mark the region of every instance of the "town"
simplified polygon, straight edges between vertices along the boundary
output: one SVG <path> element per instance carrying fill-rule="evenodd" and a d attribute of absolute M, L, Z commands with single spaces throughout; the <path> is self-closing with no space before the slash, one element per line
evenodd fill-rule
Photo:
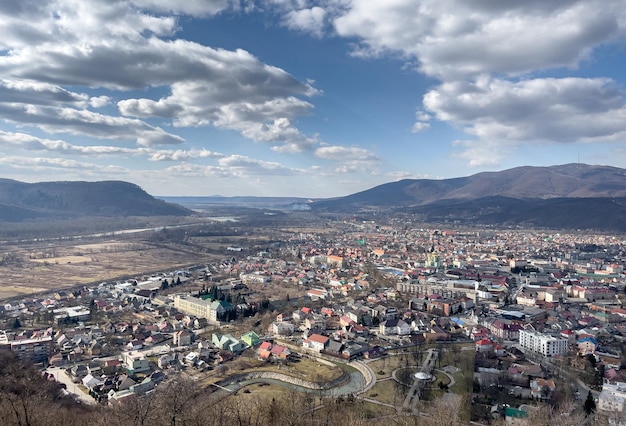
<path fill-rule="evenodd" d="M 404 219 L 381 222 L 352 219 L 333 224 L 333 233 L 310 230 L 291 231 L 284 240 L 259 244 L 253 237 L 223 248 L 219 258 L 145 276 L 109 281 L 6 300 L 0 307 L 4 328 L 0 335 L 0 348 L 37 365 L 49 380 L 61 383 L 66 394 L 86 405 L 119 406 L 150 395 L 180 377 L 223 400 L 283 386 L 291 391 L 316 395 L 320 406 L 334 399 L 345 405 L 360 401 L 362 414 L 370 419 L 394 415 L 423 418 L 437 416 L 437 404 L 448 403 L 462 422 L 529 424 L 542 412 L 567 416 L 569 420 L 594 415 L 620 425 L 626 421 L 626 312 L 625 241 L 620 236 L 513 229 L 411 228 Z M 301 407 L 302 413 L 316 413 L 313 407 Z"/>

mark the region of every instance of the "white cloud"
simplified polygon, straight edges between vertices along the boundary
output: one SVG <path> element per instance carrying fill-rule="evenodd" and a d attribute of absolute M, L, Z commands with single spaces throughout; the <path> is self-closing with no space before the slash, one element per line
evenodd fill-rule
<path fill-rule="evenodd" d="M 0 145 L 9 146 L 15 148 L 36 151 L 47 151 L 57 153 L 80 155 L 94 155 L 98 156 L 120 154 L 138 154 L 144 152 L 143 148 L 138 149 L 110 146 L 82 146 L 74 145 L 62 140 L 52 140 L 33 136 L 29 134 L 0 131 Z"/>
<path fill-rule="evenodd" d="M 396 56 L 422 73 L 440 80 L 441 84 L 428 92 L 423 98 L 423 110 L 432 114 L 435 119 L 449 123 L 477 139 L 455 142 L 455 156 L 477 166 L 491 166 L 509 155 L 511 149 L 522 144 L 619 141 L 626 138 L 624 91 L 609 79 L 559 78 L 537 78 L 534 72 L 558 69 L 574 68 L 593 60 L 594 49 L 622 41 L 626 35 L 626 10 L 622 0 L 579 0 L 566 2 L 555 0 L 533 0 L 524 2 L 477 0 L 455 0 L 444 2 L 437 0 L 398 0 L 379 2 L 364 0 L 353 0 L 329 17 L 338 35 L 355 41 L 352 54 L 367 57 Z M 411 131 L 419 132 L 430 128 L 431 118 L 419 111 Z"/>
<path fill-rule="evenodd" d="M 472 82 L 462 82 L 444 83 L 424 95 L 424 106 L 439 119 L 464 128 L 466 132 L 493 143 L 497 141 L 518 142 L 550 142 L 610 141 L 622 138 L 626 129 L 626 107 L 623 100 L 626 92 L 609 79 L 562 78 L 558 79 L 545 78 L 525 80 L 514 82 L 484 77 Z"/>
<path fill-rule="evenodd" d="M 179 144 L 185 141 L 181 137 L 169 133 L 158 127 L 152 126 L 140 120 L 101 114 L 86 110 L 59 107 L 15 104 L 4 104 L 0 102 L 0 117 L 11 122 L 34 125 L 49 133 L 66 133 L 76 135 L 85 135 L 98 138 L 126 141 L 136 141 L 139 145 L 148 146 L 171 144 Z"/>
<path fill-rule="evenodd" d="M 239 2 L 200 0 L 183 2 L 144 0 L 86 3 L 76 0 L 43 0 L 28 6 L 0 9 L 0 29 L 14 30 L 26 20 L 32 27 L 29 32 L 4 40 L 8 53 L 0 57 L 0 73 L 9 81 L 37 81 L 46 86 L 42 89 L 31 87 L 18 93 L 24 98 L 44 89 L 50 92 L 41 98 L 63 98 L 64 102 L 83 102 L 82 107 L 103 108 L 113 98 L 107 94 L 91 98 L 69 92 L 63 86 L 98 88 L 114 91 L 119 111 L 125 115 L 144 119 L 159 118 L 170 120 L 178 127 L 193 127 L 209 125 L 234 130 L 255 141 L 271 143 L 277 151 L 290 152 L 309 149 L 316 140 L 303 134 L 291 123 L 295 117 L 311 112 L 313 105 L 299 98 L 313 96 L 320 93 L 308 83 L 299 81 L 283 70 L 263 63 L 247 51 L 218 49 L 181 39 L 171 39 L 179 29 L 176 17 L 160 15 L 169 12 L 199 16 L 210 16 L 230 8 L 239 9 Z M 31 124 L 50 132 L 79 134 L 121 140 L 134 140 L 145 146 L 183 142 L 182 138 L 139 120 L 125 121 L 110 117 L 91 115 L 87 111 L 51 110 L 51 118 L 42 117 L 32 110 L 20 120 L 19 108 L 10 108 L 5 105 L 0 117 L 16 123 Z M 124 94 L 129 89 L 150 89 L 159 87 L 172 90 L 170 95 L 159 99 L 135 99 Z M 125 135 L 118 123 L 125 123 L 129 131 Z M 112 128 L 103 132 L 105 122 Z M 312 16 L 319 16 L 316 8 Z"/>
<path fill-rule="evenodd" d="M 426 74 L 446 80 L 485 73 L 523 74 L 539 69 L 574 66 L 588 57 L 594 47 L 624 35 L 626 11 L 621 0 L 582 0 L 566 2 L 549 0 L 517 2 L 472 1 L 458 0 L 443 2 L 436 0 L 399 0 L 379 2 L 367 0 L 353 0 L 348 8 L 334 19 L 335 30 L 343 37 L 356 37 L 359 41 L 358 50 L 375 56 L 389 53 L 418 61 L 420 70 Z"/>
<path fill-rule="evenodd" d="M 466 161 L 469 166 L 474 167 L 495 167 L 499 165 L 501 161 L 512 154 L 516 148 L 515 144 L 500 143 L 489 141 L 458 140 L 453 142 L 453 146 L 461 149 L 453 153 L 453 157 L 460 158 Z"/>
<path fill-rule="evenodd" d="M 171 13 L 191 15 L 198 17 L 204 17 L 217 14 L 231 7 L 236 6 L 240 2 L 232 0 L 186 0 L 182 1 L 178 0 L 132 0 L 132 3 L 139 7 L 163 13 L 171 12 Z"/>
<path fill-rule="evenodd" d="M 81 162 L 75 160 L 59 158 L 35 157 L 26 157 L 5 155 L 0 157 L 0 163 L 11 169 L 17 169 L 28 170 L 32 172 L 42 172 L 61 171 L 70 169 L 74 172 L 78 172 L 85 176 L 91 175 L 100 177 L 103 175 L 107 175 L 122 172 L 128 172 L 124 168 L 111 165 L 103 166 L 97 164 Z"/>
<path fill-rule="evenodd" d="M 110 104 L 112 102 L 111 101 L 110 97 L 106 96 L 102 95 L 104 96 L 91 97 L 89 101 L 90 106 L 94 108 L 101 108 Z"/>
<path fill-rule="evenodd" d="M 389 177 L 394 181 L 398 181 L 406 179 L 442 179 L 441 177 L 433 176 L 425 174 L 421 174 L 408 172 L 404 171 L 395 171 L 391 172 L 385 173 L 385 176 Z"/>
<path fill-rule="evenodd" d="M 203 158 L 222 158 L 224 155 L 205 149 L 193 149 L 189 150 L 158 150 L 149 152 L 149 159 L 153 161 L 188 161 Z"/>
<path fill-rule="evenodd" d="M 226 170 L 231 174 L 238 177 L 272 175 L 288 176 L 302 173 L 302 171 L 297 169 L 293 169 L 276 162 L 270 162 L 254 159 L 246 156 L 238 155 L 233 155 L 222 158 L 218 161 L 219 166 Z"/>
<path fill-rule="evenodd" d="M 288 11 L 284 18 L 284 24 L 290 29 L 309 33 L 320 38 L 323 35 L 325 22 L 326 12 L 322 7 L 316 6 L 311 8 Z"/>
<path fill-rule="evenodd" d="M 346 173 L 367 172 L 373 174 L 378 174 L 378 169 L 381 162 L 379 158 L 373 153 L 364 148 L 339 146 L 324 146 L 316 149 L 315 154 L 316 157 L 334 161 L 340 163 L 335 170 L 337 173 Z"/>

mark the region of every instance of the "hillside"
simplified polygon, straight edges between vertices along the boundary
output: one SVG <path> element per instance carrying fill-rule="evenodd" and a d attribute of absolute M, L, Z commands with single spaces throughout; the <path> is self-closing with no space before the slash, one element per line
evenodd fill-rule
<path fill-rule="evenodd" d="M 471 224 L 614 230 L 626 231 L 626 170 L 614 167 L 579 164 L 568 164 L 548 167 L 520 167 L 499 172 L 484 172 L 467 177 L 439 180 L 404 180 L 378 186 L 368 190 L 344 197 L 318 201 L 312 204 L 313 210 L 319 212 L 350 212 L 374 210 L 379 211 L 412 213 L 425 222 L 446 222 Z"/>
<path fill-rule="evenodd" d="M 134 184 L 118 181 L 84 182 L 56 182 L 26 183 L 0 178 L 0 221 L 17 222 L 27 220 L 38 220 L 61 219 L 90 216 L 119 217 L 138 216 L 174 216 L 187 215 L 192 213 L 183 207 L 156 199 Z"/>

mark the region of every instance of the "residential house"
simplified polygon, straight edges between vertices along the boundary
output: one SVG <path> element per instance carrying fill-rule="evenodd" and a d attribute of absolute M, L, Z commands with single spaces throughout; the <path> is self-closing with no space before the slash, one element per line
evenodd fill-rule
<path fill-rule="evenodd" d="M 131 374 L 148 371 L 150 370 L 150 366 L 148 360 L 143 353 L 130 351 L 128 352 L 122 352 L 122 361 L 127 371 Z"/>
<path fill-rule="evenodd" d="M 485 338 L 476 342 L 475 346 L 476 352 L 486 353 L 491 352 L 494 350 L 494 343 L 490 340 L 486 338 Z"/>
<path fill-rule="evenodd" d="M 186 330 L 181 330 L 173 333 L 173 344 L 179 346 L 186 346 L 190 345 L 192 341 L 193 333 L 190 332 Z"/>
<path fill-rule="evenodd" d="M 260 342 L 260 338 L 257 333 L 253 331 L 249 331 L 241 336 L 241 341 L 243 341 L 247 346 L 252 347 L 257 346 Z"/>
<path fill-rule="evenodd" d="M 284 321 L 276 321 L 272 323 L 272 331 L 274 335 L 285 336 L 290 336 L 294 333 L 295 327 L 292 323 Z"/>
<path fill-rule="evenodd" d="M 313 334 L 303 341 L 303 347 L 312 349 L 320 352 L 324 350 L 329 341 L 329 337 L 317 334 Z"/>
<path fill-rule="evenodd" d="M 212 336 L 212 341 L 215 346 L 220 349 L 230 352 L 237 353 L 242 352 L 245 348 L 243 342 L 237 339 L 230 334 L 226 334 L 222 335 L 215 332 Z"/>
<path fill-rule="evenodd" d="M 272 346 L 271 342 L 266 341 L 261 343 L 257 351 L 258 355 L 260 359 L 266 360 L 270 359 L 271 355 L 271 350 Z"/>
<path fill-rule="evenodd" d="M 380 334 L 385 335 L 406 335 L 410 334 L 410 328 L 409 324 L 402 320 L 398 319 L 389 319 L 382 322 L 379 326 L 379 330 Z"/>
<path fill-rule="evenodd" d="M 556 389 L 555 383 L 552 379 L 548 380 L 540 378 L 536 378 L 530 382 L 531 395 L 533 399 L 540 400 L 547 400 L 551 398 Z"/>

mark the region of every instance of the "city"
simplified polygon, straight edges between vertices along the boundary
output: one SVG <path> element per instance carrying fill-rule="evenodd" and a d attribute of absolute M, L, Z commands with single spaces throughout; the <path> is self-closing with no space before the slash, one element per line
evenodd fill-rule
<path fill-rule="evenodd" d="M 623 273 L 625 241 L 618 236 L 525 230 L 411 228 L 403 217 L 382 222 L 345 220 L 321 231 L 284 229 L 285 241 L 249 238 L 236 245 L 224 245 L 218 260 L 155 274 L 8 300 L 0 307 L 5 328 L 0 338 L 0 347 L 40 366 L 69 393 L 87 404 L 122 406 L 182 378 L 220 398 L 232 398 L 261 384 L 307 393 L 317 392 L 320 406 L 332 398 L 347 398 L 368 404 L 364 414 L 372 420 L 393 413 L 399 416 L 433 416 L 433 401 L 454 403 L 462 420 L 484 422 L 532 419 L 535 411 L 562 410 L 569 416 L 584 415 L 584 404 L 590 394 L 597 414 L 621 421 L 626 399 L 626 376 L 623 370 L 626 279 Z"/>

